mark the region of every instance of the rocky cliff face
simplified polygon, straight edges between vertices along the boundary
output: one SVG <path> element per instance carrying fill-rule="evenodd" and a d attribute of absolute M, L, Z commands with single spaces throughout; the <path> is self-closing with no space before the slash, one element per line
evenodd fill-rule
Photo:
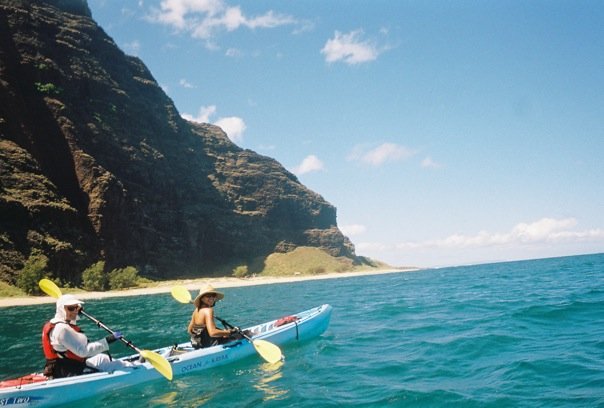
<path fill-rule="evenodd" d="M 56 277 L 76 282 L 85 266 L 104 258 L 109 267 L 138 266 L 143 274 L 159 277 L 204 275 L 220 264 L 244 262 L 298 246 L 322 247 L 334 255 L 354 258 L 354 245 L 337 229 L 335 208 L 305 186 L 273 159 L 237 147 L 218 126 L 185 122 L 140 59 L 125 55 L 93 20 L 85 0 L 3 0 L 0 6 L 0 279 L 11 282 L 33 249 L 39 249 L 50 258 L 50 268 Z"/>

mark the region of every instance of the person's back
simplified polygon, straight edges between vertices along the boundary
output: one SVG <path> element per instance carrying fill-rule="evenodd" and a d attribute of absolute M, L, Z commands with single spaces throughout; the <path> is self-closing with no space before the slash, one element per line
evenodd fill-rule
<path fill-rule="evenodd" d="M 226 330 L 217 328 L 214 319 L 214 306 L 217 301 L 224 298 L 223 294 L 215 290 L 212 286 L 208 284 L 201 288 L 199 294 L 194 301 L 196 308 L 193 312 L 188 328 L 188 332 L 191 336 L 191 343 L 194 348 L 203 348 L 225 343 L 231 340 L 231 334 L 236 333 L 235 329 Z"/>

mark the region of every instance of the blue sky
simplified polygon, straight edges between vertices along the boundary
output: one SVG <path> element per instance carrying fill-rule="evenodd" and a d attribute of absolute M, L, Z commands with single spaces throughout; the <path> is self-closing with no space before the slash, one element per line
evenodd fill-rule
<path fill-rule="evenodd" d="M 299 177 L 300 181 L 338 208 L 338 226 L 356 245 L 357 253 L 394 264 L 430 267 L 604 252 L 604 1 L 295 1 L 266 0 L 240 3 L 217 0 L 88 0 L 94 18 L 126 53 L 140 57 L 186 119 L 219 124 L 237 145 L 274 158 Z"/>

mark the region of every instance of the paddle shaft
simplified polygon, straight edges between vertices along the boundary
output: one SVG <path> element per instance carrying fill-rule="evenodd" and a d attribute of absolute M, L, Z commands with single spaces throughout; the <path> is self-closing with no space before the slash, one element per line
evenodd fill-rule
<path fill-rule="evenodd" d="M 221 322 L 226 328 L 229 328 L 236 329 L 239 334 L 240 334 L 249 341 L 253 343 L 253 339 L 247 335 L 240 329 L 239 328 L 232 325 L 223 319 L 220 318 L 215 316 L 215 318 Z"/>
<path fill-rule="evenodd" d="M 120 337 L 120 341 L 132 349 L 138 352 L 141 357 L 146 360 L 162 375 L 166 378 L 171 381 L 173 377 L 173 372 L 170 363 L 162 356 L 152 351 L 146 350 L 142 350 L 137 347 L 131 342 L 123 337 Z M 95 323 L 99 327 L 114 335 L 115 335 L 115 331 L 110 328 L 100 321 L 82 310 L 79 312 Z"/>
<path fill-rule="evenodd" d="M 227 328 L 235 328 L 235 326 L 231 325 L 231 324 L 224 320 L 219 317 L 215 316 L 215 318 L 219 321 Z"/>
<path fill-rule="evenodd" d="M 110 328 L 100 321 L 94 317 L 87 313 L 82 309 L 79 313 L 83 315 L 92 321 L 99 327 L 105 330 L 111 334 L 115 334 L 115 331 Z M 123 337 L 122 336 L 119 340 L 121 341 L 127 346 L 140 353 L 142 351 L 137 347 L 131 342 Z"/>

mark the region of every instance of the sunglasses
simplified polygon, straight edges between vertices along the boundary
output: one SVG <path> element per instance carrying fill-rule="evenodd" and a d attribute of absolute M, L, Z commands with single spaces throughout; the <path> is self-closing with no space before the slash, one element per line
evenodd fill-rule
<path fill-rule="evenodd" d="M 81 306 L 77 305 L 69 305 L 71 306 L 66 306 L 66 309 L 71 312 L 81 309 Z"/>
<path fill-rule="evenodd" d="M 207 297 L 211 297 L 215 298 L 218 296 L 215 294 L 206 294 L 203 296 Z"/>

